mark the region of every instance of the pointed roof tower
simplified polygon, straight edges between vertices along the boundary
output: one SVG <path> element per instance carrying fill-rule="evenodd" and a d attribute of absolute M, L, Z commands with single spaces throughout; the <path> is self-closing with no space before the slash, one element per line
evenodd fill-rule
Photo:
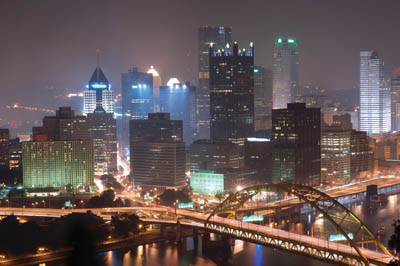
<path fill-rule="evenodd" d="M 95 70 L 89 81 L 89 83 L 88 88 L 91 90 L 96 90 L 100 89 L 102 90 L 106 89 L 110 89 L 110 84 L 107 79 L 100 67 L 98 65 Z"/>

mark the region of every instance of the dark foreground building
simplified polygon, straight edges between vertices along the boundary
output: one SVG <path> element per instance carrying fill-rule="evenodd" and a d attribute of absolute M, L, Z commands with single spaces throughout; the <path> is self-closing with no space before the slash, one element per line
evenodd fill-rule
<path fill-rule="evenodd" d="M 320 118 L 320 108 L 306 108 L 304 103 L 289 103 L 286 109 L 274 109 L 272 112 L 272 139 L 273 143 L 272 156 L 272 172 L 273 182 L 278 183 L 293 183 L 311 186 L 316 186 L 320 184 L 321 161 L 321 154 L 320 143 L 321 139 Z"/>
<path fill-rule="evenodd" d="M 230 140 L 236 142 L 241 140 L 244 144 L 244 139 L 253 135 L 254 131 L 254 48 L 252 43 L 247 51 L 244 49 L 240 51 L 237 42 L 234 43 L 231 51 L 229 44 L 224 49 L 216 51 L 213 47 L 210 47 L 210 106 L 211 128 L 211 139 L 216 140 Z"/>

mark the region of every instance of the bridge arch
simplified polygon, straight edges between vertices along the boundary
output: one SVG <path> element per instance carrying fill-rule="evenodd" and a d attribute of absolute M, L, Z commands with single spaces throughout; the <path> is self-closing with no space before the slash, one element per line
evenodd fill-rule
<path fill-rule="evenodd" d="M 380 248 L 384 254 L 392 255 L 387 249 L 365 224 L 351 211 L 335 199 L 322 192 L 311 187 L 295 184 L 266 184 L 264 185 L 259 185 L 246 188 L 237 192 L 225 199 L 222 203 L 218 205 L 208 217 L 205 223 L 206 228 L 212 223 L 213 217 L 223 214 L 232 216 L 236 216 L 236 212 L 247 202 L 260 192 L 283 192 L 288 196 L 293 195 L 305 203 L 309 204 L 335 227 L 337 231 L 344 236 L 349 244 L 368 265 L 368 259 L 359 247 L 359 244 L 374 243 L 377 249 Z M 343 222 L 353 224 L 355 228 L 346 227 Z M 350 232 L 354 237 L 349 237 Z"/>

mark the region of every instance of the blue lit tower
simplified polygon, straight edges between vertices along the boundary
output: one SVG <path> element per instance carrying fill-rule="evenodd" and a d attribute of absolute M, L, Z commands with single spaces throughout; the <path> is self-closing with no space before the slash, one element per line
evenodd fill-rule
<path fill-rule="evenodd" d="M 252 136 L 254 132 L 254 48 L 251 42 L 248 50 L 238 48 L 237 42 L 233 43 L 232 51 L 227 43 L 226 49 L 216 50 L 211 46 L 210 51 L 210 106 L 211 128 L 211 139 L 216 140 L 224 140 L 244 142 L 244 138 Z"/>
<path fill-rule="evenodd" d="M 369 134 L 377 134 L 389 132 L 391 129 L 391 74 L 390 69 L 385 66 L 383 59 L 379 58 L 376 50 L 370 51 L 360 51 L 360 113 L 359 122 L 361 131 L 365 131 Z"/>
<path fill-rule="evenodd" d="M 196 131 L 196 86 L 191 86 L 189 82 L 182 84 L 178 82 L 174 84 L 171 79 L 167 86 L 160 86 L 160 108 L 161 112 L 169 112 L 172 120 L 183 120 L 183 139 L 186 144 L 191 144 L 194 139 Z"/>
<path fill-rule="evenodd" d="M 277 38 L 275 42 L 273 53 L 273 109 L 286 108 L 288 103 L 293 103 L 296 99 L 296 93 L 298 85 L 299 60 L 298 55 L 298 46 L 296 40 L 292 38 Z"/>
<path fill-rule="evenodd" d="M 121 142 L 123 148 L 128 148 L 129 144 L 129 120 L 140 120 L 147 119 L 148 115 L 152 110 L 152 105 L 151 100 L 153 96 L 153 75 L 144 72 L 140 72 L 135 68 L 129 69 L 127 73 L 122 73 L 122 135 L 122 144 Z"/>
<path fill-rule="evenodd" d="M 114 113 L 114 93 L 111 89 L 111 85 L 108 81 L 100 67 L 96 67 L 96 68 L 86 87 L 88 89 L 84 93 L 84 114 L 87 114 L 95 112 L 95 110 L 100 111 L 104 110 L 107 113 Z"/>

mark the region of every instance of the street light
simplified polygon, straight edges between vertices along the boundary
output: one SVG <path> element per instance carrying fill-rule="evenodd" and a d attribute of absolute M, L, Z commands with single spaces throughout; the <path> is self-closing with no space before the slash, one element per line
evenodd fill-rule
<path fill-rule="evenodd" d="M 6 199 L 7 205 L 8 203 L 8 209 L 9 207 L 9 201 L 10 200 Z"/>
<path fill-rule="evenodd" d="M 180 200 L 176 200 L 175 204 L 174 202 L 175 208 L 175 217 L 177 214 L 177 208 L 179 201 Z"/>
<path fill-rule="evenodd" d="M 46 201 L 42 200 L 43 206 L 44 209 L 45 207 L 45 202 Z"/>

